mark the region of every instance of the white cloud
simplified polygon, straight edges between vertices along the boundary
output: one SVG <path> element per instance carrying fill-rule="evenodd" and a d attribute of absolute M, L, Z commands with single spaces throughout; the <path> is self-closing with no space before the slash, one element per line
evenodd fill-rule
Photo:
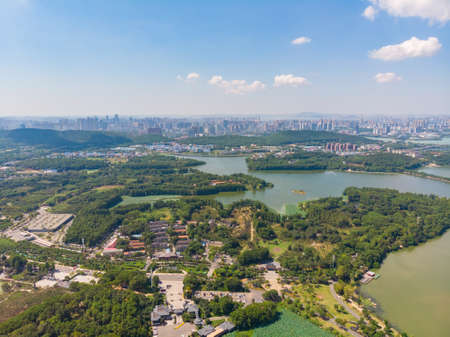
<path fill-rule="evenodd" d="M 371 21 L 374 21 L 375 17 L 377 13 L 377 10 L 372 6 L 368 6 L 361 15 Z"/>
<path fill-rule="evenodd" d="M 445 23 L 450 20 L 450 0 L 369 0 L 373 5 L 377 9 L 386 11 L 389 15 L 399 17 L 419 17 L 423 19 L 428 19 L 431 23 L 436 22 Z"/>
<path fill-rule="evenodd" d="M 200 78 L 200 75 L 198 73 L 192 72 L 187 75 L 185 79 L 183 76 L 179 75 L 178 74 L 176 78 L 179 79 L 177 80 L 188 82 L 192 82 Z"/>
<path fill-rule="evenodd" d="M 194 72 L 190 73 L 189 73 L 186 78 L 188 80 L 195 80 L 199 78 L 201 76 L 197 73 Z"/>
<path fill-rule="evenodd" d="M 439 42 L 438 38 L 434 37 L 430 37 L 426 40 L 421 40 L 413 36 L 412 38 L 403 42 L 399 44 L 393 45 L 388 45 L 381 48 L 377 50 L 370 51 L 369 56 L 374 59 L 379 59 L 385 61 L 396 61 L 403 60 L 409 58 L 424 57 L 428 57 L 433 55 L 439 51 L 442 46 Z"/>
<path fill-rule="evenodd" d="M 302 36 L 304 37 L 299 37 L 291 41 L 291 44 L 295 45 L 299 45 L 309 43 L 311 42 L 311 38 L 307 37 Z"/>
<path fill-rule="evenodd" d="M 297 87 L 301 85 L 305 85 L 309 83 L 306 78 L 302 77 L 297 77 L 292 74 L 282 74 L 280 75 L 276 75 L 274 78 L 274 87 L 289 86 Z"/>
<path fill-rule="evenodd" d="M 229 81 L 223 79 L 223 77 L 219 75 L 211 76 L 211 79 L 207 82 L 210 84 L 224 89 L 226 93 L 235 94 L 242 94 L 256 91 L 261 90 L 265 88 L 265 84 L 260 81 L 253 81 L 252 83 L 248 83 L 244 80 L 233 80 Z"/>
<path fill-rule="evenodd" d="M 379 73 L 374 76 L 375 81 L 379 83 L 387 83 L 395 81 L 400 81 L 402 78 L 396 74 L 391 72 L 386 72 L 388 73 Z"/>

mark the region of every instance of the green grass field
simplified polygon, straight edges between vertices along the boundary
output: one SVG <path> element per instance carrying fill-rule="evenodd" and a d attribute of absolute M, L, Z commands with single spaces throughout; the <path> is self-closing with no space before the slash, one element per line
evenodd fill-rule
<path fill-rule="evenodd" d="M 163 200 L 167 201 L 168 200 L 175 200 L 181 197 L 177 195 L 154 195 L 152 196 L 135 197 L 127 196 L 122 196 L 123 200 L 116 206 L 125 206 L 133 204 L 146 203 L 152 203 L 156 201 Z"/>
<path fill-rule="evenodd" d="M 15 243 L 12 241 L 8 239 L 2 238 L 0 238 L 0 252 L 2 252 L 2 253 L 7 250 L 11 249 L 15 247 Z"/>
<path fill-rule="evenodd" d="M 282 254 L 288 249 L 288 247 L 291 243 L 291 241 L 283 241 L 278 243 L 270 242 L 264 242 L 263 241 L 262 246 L 268 248 L 272 256 L 275 258 L 279 257 Z"/>
<path fill-rule="evenodd" d="M 145 266 L 145 261 L 141 260 L 137 260 L 133 261 L 127 261 L 121 265 L 126 269 L 133 270 L 142 270 Z"/>
<path fill-rule="evenodd" d="M 283 309 L 280 314 L 280 318 L 276 321 L 266 326 L 256 328 L 250 331 L 236 332 L 224 335 L 228 337 L 241 337 L 245 336 L 252 337 L 271 337 L 275 336 L 280 337 L 333 337 L 333 334 L 327 331 L 323 330 L 307 320 L 300 317 L 294 313 Z"/>
<path fill-rule="evenodd" d="M 330 291 L 328 286 L 324 285 L 319 286 L 321 287 L 316 288 L 316 293 L 320 300 L 320 303 L 325 305 L 331 314 L 333 314 L 335 317 L 350 321 L 354 320 L 353 316 L 345 312 L 338 312 L 335 307 L 336 304 L 339 304 L 336 300 L 332 295 Z"/>

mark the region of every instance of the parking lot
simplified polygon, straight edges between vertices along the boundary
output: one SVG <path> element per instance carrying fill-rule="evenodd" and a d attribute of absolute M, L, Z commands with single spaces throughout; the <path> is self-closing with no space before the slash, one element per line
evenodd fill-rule
<path fill-rule="evenodd" d="M 185 300 L 183 294 L 183 282 L 185 275 L 178 273 L 155 273 L 154 275 L 159 277 L 160 281 L 160 288 L 165 291 L 168 304 L 172 306 L 174 310 L 175 309 L 179 309 L 183 308 Z"/>

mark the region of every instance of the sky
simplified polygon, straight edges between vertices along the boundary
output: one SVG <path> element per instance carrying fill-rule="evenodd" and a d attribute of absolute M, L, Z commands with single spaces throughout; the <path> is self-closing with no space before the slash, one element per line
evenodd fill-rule
<path fill-rule="evenodd" d="M 72 1 L 48 0 L 0 0 L 0 116 L 72 116 L 118 114 L 127 115 L 176 117 L 230 115 L 268 115 L 284 117 L 294 113 L 311 112 L 330 114 L 343 114 L 400 116 L 450 114 L 450 0 L 359 0 L 233 1 L 80 0 Z"/>

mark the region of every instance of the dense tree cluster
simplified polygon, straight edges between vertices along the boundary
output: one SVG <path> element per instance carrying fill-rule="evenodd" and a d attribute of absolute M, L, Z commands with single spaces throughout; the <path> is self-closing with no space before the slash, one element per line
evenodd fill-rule
<path fill-rule="evenodd" d="M 241 252 L 241 253 L 238 257 L 238 262 L 242 265 L 247 265 L 261 263 L 266 262 L 271 259 L 270 258 L 270 254 L 268 249 L 263 247 L 262 248 L 258 248 L 245 250 Z"/>
<path fill-rule="evenodd" d="M 98 285 L 94 286 L 81 286 L 72 288 L 74 292 L 53 297 L 36 306 L 31 307 L 24 312 L 0 325 L 0 335 L 14 337 L 25 336 L 29 337 L 46 336 L 87 336 L 92 337 L 96 336 L 145 337 L 150 335 L 150 313 L 156 302 L 153 300 L 129 291 L 122 291 L 114 290 L 109 286 Z"/>
<path fill-rule="evenodd" d="M 370 188 L 347 188 L 344 193 L 346 198 L 325 198 L 303 204 L 304 216 L 300 215 L 288 217 L 283 224 L 282 238 L 295 241 L 280 258 L 281 264 L 305 281 L 326 282 L 331 276 L 346 281 L 357 278 L 362 273 L 361 266 L 372 268 L 378 267 L 389 252 L 405 247 L 415 245 L 440 235 L 450 227 L 450 200 L 446 198 L 398 192 L 394 190 Z M 324 255 L 306 242 L 332 245 L 333 249 Z"/>
<path fill-rule="evenodd" d="M 16 143 L 51 148 L 55 148 L 67 150 L 76 150 L 90 148 L 106 148 L 131 143 L 130 139 L 122 135 L 110 132 L 88 131 L 77 131 L 73 130 L 67 131 L 60 131 L 43 129 L 23 128 L 9 131 L 6 135 L 6 137 Z"/>
<path fill-rule="evenodd" d="M 241 292 L 245 292 L 249 290 L 244 285 L 242 281 L 244 279 L 255 279 L 259 277 L 261 273 L 259 270 L 253 267 L 245 266 L 237 264 L 230 265 L 222 265 L 215 270 L 211 278 L 207 278 L 205 275 L 197 273 L 189 273 L 184 280 L 184 287 L 185 295 L 190 298 L 196 291 L 203 290 L 220 291 Z"/>
<path fill-rule="evenodd" d="M 199 306 L 200 312 L 201 317 L 206 318 L 213 316 L 222 316 L 226 315 L 226 317 L 243 305 L 237 302 L 234 302 L 231 296 L 227 296 L 219 297 L 216 296 L 213 300 L 209 301 L 202 299 L 195 298 L 195 303 Z"/>
<path fill-rule="evenodd" d="M 316 152 L 298 151 L 280 158 L 273 155 L 269 155 L 263 158 L 247 158 L 247 164 L 250 170 L 299 170 L 303 171 L 312 170 L 324 170 L 328 169 L 345 170 L 376 172 L 403 172 L 409 170 L 415 170 L 425 164 L 425 161 L 404 155 L 379 152 L 381 153 L 350 155 L 344 157 L 329 153 L 314 151 Z"/>
<path fill-rule="evenodd" d="M 106 168 L 108 165 L 106 161 L 99 159 L 68 158 L 63 157 L 59 157 L 55 158 L 45 158 L 33 159 L 21 161 L 18 165 L 20 167 L 33 169 L 38 170 L 45 170 L 50 169 L 59 171 L 80 170 L 91 170 L 103 168 Z"/>
<path fill-rule="evenodd" d="M 347 143 L 352 143 L 359 144 L 368 142 L 368 139 L 359 136 L 349 135 L 334 132 L 322 131 L 302 130 L 300 131 L 285 131 L 259 136 L 252 136 L 230 135 L 220 136 L 198 137 L 188 138 L 181 141 L 188 144 L 214 145 L 218 148 L 248 146 L 253 144 L 260 145 L 270 145 L 275 146 L 293 144 L 322 145 L 330 142 Z"/>
<path fill-rule="evenodd" d="M 236 325 L 240 329 L 246 330 L 261 325 L 269 323 L 275 320 L 277 316 L 277 311 L 276 306 L 273 302 L 268 301 L 261 303 L 254 303 L 242 308 L 236 310 L 230 314 L 231 319 Z"/>
<path fill-rule="evenodd" d="M 282 299 L 277 290 L 273 289 L 266 291 L 263 295 L 264 300 L 268 301 L 277 302 L 281 302 Z"/>
<path fill-rule="evenodd" d="M 329 153 L 317 152 L 298 151 L 294 153 L 281 158 L 273 155 L 269 155 L 263 158 L 254 159 L 250 158 L 246 159 L 249 170 L 323 170 L 328 169 L 331 161 L 336 158 L 336 155 Z"/>
<path fill-rule="evenodd" d="M 155 292 L 159 291 L 158 285 L 159 281 L 158 277 L 156 276 L 151 280 L 146 276 L 145 272 L 136 270 L 131 270 L 124 268 L 120 268 L 109 269 L 102 277 L 101 282 L 104 283 L 129 289 L 135 291 L 146 293 Z"/>

